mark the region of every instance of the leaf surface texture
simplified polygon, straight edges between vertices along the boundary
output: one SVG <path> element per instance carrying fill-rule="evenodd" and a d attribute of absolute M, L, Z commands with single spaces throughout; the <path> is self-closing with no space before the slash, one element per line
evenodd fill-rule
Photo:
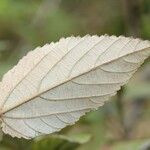
<path fill-rule="evenodd" d="M 43 47 L 39 47 L 32 51 L 22 58 L 16 66 L 5 74 L 0 85 L 0 109 L 2 124 L 2 130 L 14 137 L 33 138 L 40 135 L 53 133 L 60 130 L 68 125 L 72 125 L 83 115 L 93 109 L 96 109 L 101 106 L 120 89 L 121 86 L 127 83 L 132 76 L 140 66 L 146 58 L 150 56 L 150 42 L 121 36 L 120 37 L 103 35 L 105 36 L 92 36 L 88 35 L 83 37 L 73 37 L 63 38 L 55 43 L 47 44 Z"/>

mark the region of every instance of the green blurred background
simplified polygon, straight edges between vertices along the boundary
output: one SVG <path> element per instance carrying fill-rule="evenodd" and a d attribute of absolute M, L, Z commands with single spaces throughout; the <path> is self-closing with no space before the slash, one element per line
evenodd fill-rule
<path fill-rule="evenodd" d="M 19 59 L 29 51 L 38 46 L 41 46 L 52 41 L 56 41 L 62 37 L 91 34 L 91 35 L 95 34 L 99 35 L 106 34 L 113 35 L 111 34 L 138 37 L 144 39 L 150 39 L 150 0 L 0 0 L 0 78 L 2 78 L 3 74 L 16 64 Z M 148 59 L 141 68 L 129 84 L 121 89 L 116 97 L 114 98 L 97 111 L 89 113 L 80 119 L 80 121 L 73 126 L 68 127 L 58 133 L 53 135 L 49 135 L 28 141 L 21 139 L 14 138 L 14 139 L 7 135 L 3 135 L 0 144 L 0 150 L 80 150 L 150 150 L 150 61 Z"/>

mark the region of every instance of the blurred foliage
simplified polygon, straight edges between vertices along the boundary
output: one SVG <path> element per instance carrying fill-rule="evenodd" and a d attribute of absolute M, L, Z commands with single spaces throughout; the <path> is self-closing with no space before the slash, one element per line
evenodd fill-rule
<path fill-rule="evenodd" d="M 75 135 L 67 136 L 61 135 L 57 135 L 41 137 L 36 138 L 34 141 L 27 141 L 15 138 L 12 142 L 12 139 L 10 137 L 4 138 L 2 142 L 0 144 L 1 147 L 0 148 L 2 150 L 27 150 L 45 150 L 49 149 L 56 150 L 74 150 L 82 144 L 83 144 L 89 141 L 91 137 L 89 134 L 73 134 Z"/>
<path fill-rule="evenodd" d="M 46 137 L 43 139 L 39 139 L 34 142 L 32 146 L 33 150 L 47 150 L 47 148 L 57 150 L 74 150 L 82 144 L 83 144 L 89 141 L 90 139 L 90 135 L 86 134 L 79 134 L 77 135 L 67 136 L 67 137 L 65 136 L 57 135 Z"/>
<path fill-rule="evenodd" d="M 150 39 L 150 0 L 0 0 L 0 77 L 2 77 L 4 73 L 17 63 L 18 60 L 30 50 L 40 45 L 43 45 L 52 41 L 56 41 L 62 37 L 74 35 L 78 35 L 82 36 L 86 34 L 95 34 L 100 35 L 105 33 L 110 34 L 130 36 L 136 36 L 145 39 Z M 37 139 L 28 141 L 22 139 L 12 138 L 5 134 L 0 144 L 0 150 L 40 150 L 91 150 L 147 150 L 143 148 L 143 144 L 150 143 L 148 139 L 150 138 L 150 118 L 149 120 L 150 112 L 150 67 L 149 60 L 147 60 L 141 69 L 127 86 L 123 88 L 119 95 L 113 98 L 113 100 L 106 103 L 105 106 L 94 112 L 89 113 L 80 119 L 80 121 L 73 126 L 63 129 L 58 135 L 41 137 Z"/>

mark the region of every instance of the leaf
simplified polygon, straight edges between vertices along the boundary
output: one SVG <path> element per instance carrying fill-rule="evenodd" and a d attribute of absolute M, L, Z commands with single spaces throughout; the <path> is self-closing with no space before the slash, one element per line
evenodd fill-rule
<path fill-rule="evenodd" d="M 118 37 L 114 36 L 90 36 L 88 35 L 84 37 L 76 37 L 62 38 L 59 42 L 48 44 L 42 47 L 38 47 L 33 51 L 29 52 L 23 59 L 21 59 L 17 65 L 7 73 L 3 77 L 0 87 L 0 102 L 2 126 L 2 130 L 6 133 L 14 137 L 33 138 L 40 135 L 53 133 L 60 130 L 68 125 L 71 125 L 87 112 L 93 109 L 96 109 L 112 96 L 116 94 L 120 87 L 126 83 L 136 71 L 137 69 L 150 54 L 150 41 L 143 41 L 139 39 L 127 38 L 122 36 Z"/>

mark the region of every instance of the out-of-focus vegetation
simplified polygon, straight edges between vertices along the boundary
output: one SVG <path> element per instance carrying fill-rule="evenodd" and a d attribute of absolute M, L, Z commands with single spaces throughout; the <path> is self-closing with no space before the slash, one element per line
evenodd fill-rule
<path fill-rule="evenodd" d="M 58 40 L 59 38 L 74 35 L 97 34 L 99 35 L 107 33 L 108 34 L 123 35 L 143 38 L 144 39 L 150 39 L 150 0 L 0 0 L 0 78 L 8 70 L 17 63 L 18 60 L 29 51 L 40 45 Z M 80 119 L 80 121 L 73 126 L 64 129 L 56 135 L 51 135 L 28 141 L 23 139 L 12 138 L 8 135 L 4 135 L 0 144 L 0 150 L 63 150 L 114 150 L 149 150 L 150 144 L 150 61 L 147 60 L 130 84 L 122 88 L 118 95 L 108 102 L 105 106 L 94 112 L 89 113 Z"/>

